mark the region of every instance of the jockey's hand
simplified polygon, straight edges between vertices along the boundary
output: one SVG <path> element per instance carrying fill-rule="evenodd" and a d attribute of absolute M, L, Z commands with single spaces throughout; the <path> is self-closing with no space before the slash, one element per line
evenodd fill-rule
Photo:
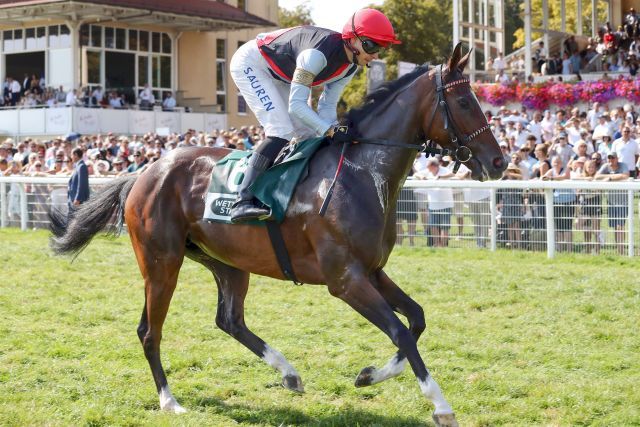
<path fill-rule="evenodd" d="M 354 139 L 352 128 L 343 125 L 339 125 L 333 127 L 328 130 L 326 134 L 330 139 L 332 143 L 348 143 L 352 142 L 357 143 Z"/>

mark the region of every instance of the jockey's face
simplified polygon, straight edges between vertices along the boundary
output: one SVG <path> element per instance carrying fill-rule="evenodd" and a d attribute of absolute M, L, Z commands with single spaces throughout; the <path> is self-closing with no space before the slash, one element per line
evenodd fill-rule
<path fill-rule="evenodd" d="M 350 39 L 351 46 L 361 53 L 357 57 L 357 65 L 364 66 L 368 64 L 373 60 L 379 58 L 379 53 L 371 54 L 366 53 L 363 48 L 360 40 L 356 37 Z M 348 51 L 349 56 L 352 57 L 353 53 L 349 50 Z"/>

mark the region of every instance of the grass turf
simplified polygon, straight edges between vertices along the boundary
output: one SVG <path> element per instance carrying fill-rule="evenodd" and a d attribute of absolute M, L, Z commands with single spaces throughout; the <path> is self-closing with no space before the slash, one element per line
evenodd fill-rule
<path fill-rule="evenodd" d="M 188 260 L 184 265 L 164 329 L 162 356 L 173 393 L 190 412 L 180 417 L 160 412 L 153 381 L 135 331 L 143 303 L 142 282 L 127 237 L 111 240 L 97 238 L 74 262 L 53 256 L 47 249 L 47 233 L 1 230 L 0 331 L 0 425 L 216 425 L 276 426 L 285 425 L 359 426 L 378 425 L 391 426 L 430 425 L 431 404 L 423 398 L 411 371 L 376 386 L 359 389 L 352 387 L 355 376 L 363 366 L 384 364 L 395 352 L 389 340 L 343 303 L 331 297 L 323 286 L 299 287 L 255 276 L 246 301 L 246 321 L 250 328 L 286 356 L 301 374 L 307 393 L 298 396 L 279 387 L 280 375 L 215 326 L 216 288 L 209 271 Z M 638 261 L 623 258 L 563 255 L 548 261 L 543 254 L 402 248 L 395 251 L 386 270 L 426 310 L 427 330 L 418 343 L 422 355 L 463 425 L 640 425 L 639 309 Z"/>

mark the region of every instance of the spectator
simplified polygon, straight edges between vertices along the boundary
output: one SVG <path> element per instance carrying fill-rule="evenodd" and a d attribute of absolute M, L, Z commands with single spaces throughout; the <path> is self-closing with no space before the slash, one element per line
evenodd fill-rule
<path fill-rule="evenodd" d="M 453 196 L 451 188 L 427 188 L 429 230 L 432 237 L 434 246 L 439 247 L 444 247 L 448 246 L 449 240 L 449 231 L 451 224 L 451 218 L 454 205 L 453 200 Z M 427 159 L 427 170 L 415 175 L 419 179 L 428 179 L 433 180 L 450 178 L 454 175 L 449 170 L 441 166 L 438 159 L 435 157 Z"/>
<path fill-rule="evenodd" d="M 143 167 L 147 162 L 147 160 L 142 151 L 139 150 L 135 150 L 133 156 L 133 163 L 128 167 L 127 172 L 132 173 L 133 173 L 137 171 Z"/>
<path fill-rule="evenodd" d="M 501 240 L 507 240 L 507 246 L 520 247 L 521 243 L 521 224 L 525 210 L 523 194 L 522 190 L 516 189 L 500 189 L 497 193 L 496 198 L 499 215 L 499 229 L 503 236 Z M 514 165 L 508 165 L 503 176 L 502 180 L 522 180 L 522 176 L 518 167 Z"/>
<path fill-rule="evenodd" d="M 112 91 L 109 95 L 109 105 L 111 108 L 118 109 L 122 109 L 124 106 L 124 102 L 122 98 L 123 97 L 120 97 L 116 91 Z"/>
<path fill-rule="evenodd" d="M 68 193 L 69 215 L 72 215 L 75 208 L 84 202 L 89 199 L 89 183 L 88 178 L 89 176 L 88 169 L 82 158 L 84 153 L 81 148 L 77 147 L 72 150 L 72 161 L 74 165 L 74 170 L 68 185 Z"/>
<path fill-rule="evenodd" d="M 141 109 L 150 110 L 155 103 L 155 98 L 153 93 L 151 89 L 148 84 L 145 84 L 143 90 L 140 91 L 139 96 L 139 104 Z"/>
<path fill-rule="evenodd" d="M 506 69 L 506 63 L 504 58 L 502 52 L 498 52 L 497 57 L 494 59 L 493 64 L 494 71 L 498 74 Z"/>
<path fill-rule="evenodd" d="M 77 91 L 76 89 L 72 89 L 66 94 L 65 103 L 66 106 L 75 106 L 79 105 L 79 102 L 77 96 Z"/>
<path fill-rule="evenodd" d="M 556 241 L 559 250 L 571 251 L 572 247 L 572 228 L 575 215 L 576 195 L 575 191 L 570 189 L 555 189 L 553 194 L 554 196 L 554 222 L 556 234 Z M 552 161 L 552 168 L 541 178 L 544 180 L 565 180 L 570 178 L 569 169 L 565 168 L 560 156 L 555 156 Z"/>
<path fill-rule="evenodd" d="M 607 195 L 608 203 L 607 213 L 608 215 L 608 224 L 611 229 L 614 229 L 615 241 L 617 249 L 620 254 L 625 254 L 625 235 L 624 230 L 628 213 L 628 206 L 626 190 L 610 190 Z M 607 155 L 608 163 L 603 165 L 599 170 L 595 176 L 595 180 L 614 181 L 628 180 L 629 176 L 629 172 L 625 164 L 619 161 L 618 153 L 612 151 Z"/>
<path fill-rule="evenodd" d="M 163 110 L 166 111 L 172 111 L 175 109 L 176 105 L 176 101 L 174 97 L 173 96 L 172 92 L 166 92 L 164 101 L 163 102 Z"/>
<path fill-rule="evenodd" d="M 625 165 L 631 178 L 636 178 L 637 176 L 635 167 L 640 154 L 640 147 L 635 139 L 631 138 L 631 127 L 625 126 L 622 132 L 622 137 L 613 142 L 613 149 L 618 155 L 620 162 Z"/>
<path fill-rule="evenodd" d="M 580 213 L 578 228 L 583 229 L 584 242 L 589 252 L 600 253 L 601 245 L 599 240 L 600 234 L 600 225 L 602 213 L 602 193 L 598 190 L 578 190 Z M 598 170 L 598 166 L 596 160 L 589 160 L 585 164 L 581 176 L 574 179 L 593 181 Z"/>
<path fill-rule="evenodd" d="M 11 106 L 16 106 L 18 103 L 20 99 L 21 87 L 19 82 L 10 78 L 10 84 L 9 88 L 11 96 Z"/>
<path fill-rule="evenodd" d="M 548 150 L 546 144 L 539 144 L 535 146 L 534 154 L 537 159 L 537 163 L 532 166 L 532 177 L 540 178 L 546 174 L 551 167 L 551 163 L 548 157 Z"/>

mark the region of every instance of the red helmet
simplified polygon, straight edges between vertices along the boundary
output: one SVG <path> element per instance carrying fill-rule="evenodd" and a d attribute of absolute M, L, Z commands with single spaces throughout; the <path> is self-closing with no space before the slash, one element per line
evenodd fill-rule
<path fill-rule="evenodd" d="M 349 39 L 357 36 L 369 38 L 381 45 L 385 47 L 391 44 L 399 44 L 402 42 L 395 38 L 395 32 L 388 18 L 381 12 L 375 9 L 368 8 L 357 11 L 348 21 L 343 27 L 342 34 L 342 39 Z"/>

